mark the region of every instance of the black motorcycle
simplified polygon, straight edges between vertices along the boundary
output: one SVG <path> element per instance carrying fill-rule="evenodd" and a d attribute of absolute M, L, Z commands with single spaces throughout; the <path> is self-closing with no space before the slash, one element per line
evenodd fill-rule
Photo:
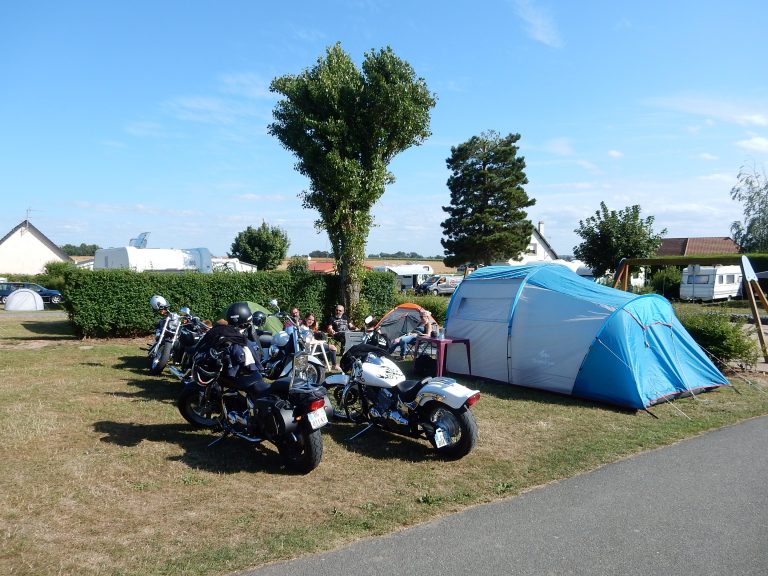
<path fill-rule="evenodd" d="M 180 308 L 180 313 L 181 325 L 176 339 L 173 345 L 171 355 L 171 363 L 168 367 L 169 371 L 182 381 L 190 375 L 192 363 L 197 346 L 204 335 L 211 327 L 198 317 L 191 314 L 191 310 L 188 307 Z"/>
<path fill-rule="evenodd" d="M 165 308 L 162 319 L 157 324 L 155 332 L 155 341 L 150 347 L 148 352 L 149 362 L 149 370 L 151 374 L 156 375 L 160 374 L 169 362 L 178 338 L 179 331 L 182 324 L 182 319 L 181 315 Z"/>
<path fill-rule="evenodd" d="M 324 387 L 308 385 L 304 376 L 307 369 L 308 357 L 306 353 L 297 354 L 293 359 L 291 377 L 278 379 L 270 383 L 259 381 L 255 393 L 246 391 L 237 383 L 226 376 L 229 356 L 227 348 L 211 348 L 196 352 L 189 378 L 177 401 L 177 406 L 182 416 L 193 426 L 221 431 L 222 435 L 212 445 L 229 436 L 234 436 L 252 443 L 270 442 L 275 445 L 286 467 L 298 473 L 308 473 L 319 465 L 323 452 L 321 429 L 326 425 L 332 409 Z"/>

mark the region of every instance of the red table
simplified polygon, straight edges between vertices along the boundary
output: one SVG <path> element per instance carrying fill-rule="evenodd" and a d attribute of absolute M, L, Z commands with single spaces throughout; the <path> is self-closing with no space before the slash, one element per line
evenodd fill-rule
<path fill-rule="evenodd" d="M 441 339 L 419 335 L 416 340 L 416 344 L 414 352 L 414 359 L 418 357 L 420 347 L 424 346 L 425 351 L 427 346 L 434 346 L 436 349 L 436 376 L 442 376 L 443 374 L 446 360 L 445 353 L 447 346 L 453 344 L 464 344 L 466 352 L 469 371 L 471 375 L 471 364 L 470 343 L 469 339 L 461 338 L 453 338 L 445 337 Z"/>

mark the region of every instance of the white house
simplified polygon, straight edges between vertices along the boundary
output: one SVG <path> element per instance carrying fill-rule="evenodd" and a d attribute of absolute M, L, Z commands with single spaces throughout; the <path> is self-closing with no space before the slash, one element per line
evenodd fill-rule
<path fill-rule="evenodd" d="M 41 274 L 44 270 L 45 264 L 52 261 L 61 262 L 72 262 L 71 258 L 32 224 L 28 220 L 24 220 L 0 240 L 0 272 L 8 274 Z"/>
<path fill-rule="evenodd" d="M 534 262 L 550 262 L 558 260 L 558 256 L 547 240 L 543 237 L 544 227 L 544 222 L 538 221 L 538 227 L 534 227 L 528 246 L 519 259 L 512 259 L 502 262 L 494 263 L 494 265 L 510 265 L 515 266 L 528 264 Z"/>

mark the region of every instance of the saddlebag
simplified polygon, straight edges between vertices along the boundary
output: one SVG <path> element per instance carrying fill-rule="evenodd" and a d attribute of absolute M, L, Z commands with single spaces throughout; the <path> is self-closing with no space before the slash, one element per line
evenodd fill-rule
<path fill-rule="evenodd" d="M 269 395 L 256 400 L 256 416 L 259 428 L 264 435 L 268 437 L 275 437 L 283 435 L 287 432 L 292 432 L 296 427 L 293 417 L 293 409 L 288 401 L 277 396 Z"/>

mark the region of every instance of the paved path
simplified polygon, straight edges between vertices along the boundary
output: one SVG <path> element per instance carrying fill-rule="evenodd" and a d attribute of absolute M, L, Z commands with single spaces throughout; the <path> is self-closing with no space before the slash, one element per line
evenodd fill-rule
<path fill-rule="evenodd" d="M 484 505 L 385 537 L 358 541 L 342 549 L 270 566 L 246 573 L 251 576 L 382 576 L 389 573 L 405 576 L 452 575 L 533 575 L 744 576 L 768 574 L 768 417 L 763 417 L 602 467 L 596 471 L 556 483 L 501 502 Z"/>

